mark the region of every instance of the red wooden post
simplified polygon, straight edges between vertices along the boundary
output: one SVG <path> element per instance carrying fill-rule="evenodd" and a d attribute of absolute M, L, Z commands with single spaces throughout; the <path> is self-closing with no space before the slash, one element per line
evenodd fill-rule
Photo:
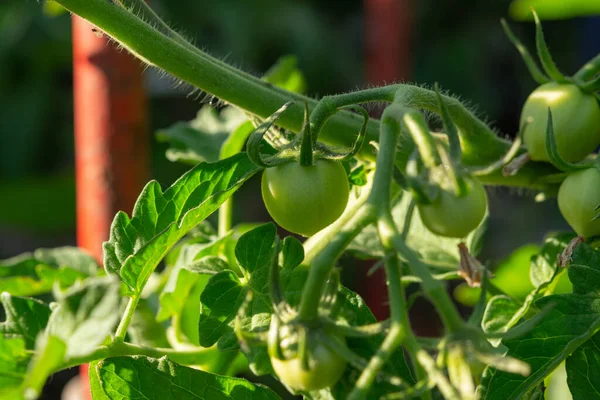
<path fill-rule="evenodd" d="M 369 84 L 378 85 L 411 79 L 412 55 L 411 51 L 413 16 L 413 0 L 365 0 L 365 23 L 366 47 L 365 51 L 366 59 L 366 77 Z M 360 279 L 361 282 L 367 282 L 367 286 L 360 291 L 364 294 L 367 303 L 376 317 L 381 320 L 387 317 L 389 313 L 384 272 L 382 268 L 374 276 L 367 279 Z M 368 267 L 362 269 L 367 271 Z"/>
<path fill-rule="evenodd" d="M 77 220 L 77 241 L 79 246 L 88 250 L 98 261 L 102 262 L 102 242 L 108 240 L 110 224 L 116 212 L 120 210 L 131 212 L 134 202 L 149 177 L 149 140 L 147 132 L 146 99 L 140 62 L 124 51 L 119 51 L 89 23 L 77 17 L 73 17 L 74 100 L 75 116 L 75 149 Z M 81 367 L 85 398 L 90 398 L 87 365 Z"/>

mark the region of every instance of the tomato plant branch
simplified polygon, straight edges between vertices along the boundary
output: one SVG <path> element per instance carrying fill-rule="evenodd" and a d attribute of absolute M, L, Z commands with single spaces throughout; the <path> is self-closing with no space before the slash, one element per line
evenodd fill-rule
<path fill-rule="evenodd" d="M 303 105 L 306 100 L 311 110 L 317 104 L 316 100 L 278 88 L 256 77 L 229 66 L 198 49 L 194 51 L 171 37 L 162 33 L 121 6 L 105 0 L 56 0 L 57 3 L 92 23 L 144 62 L 162 69 L 178 78 L 199 88 L 258 117 L 266 118 L 288 101 L 298 100 L 278 121 L 278 125 L 297 133 L 301 131 L 304 111 Z M 344 110 L 335 115 L 322 133 L 325 140 L 337 145 L 350 146 L 353 138 L 345 132 L 358 132 L 363 122 L 362 116 Z M 367 131 L 367 140 L 376 140 L 377 126 L 376 121 L 370 121 Z"/>
<path fill-rule="evenodd" d="M 129 356 L 141 355 L 155 358 L 159 358 L 166 356 L 172 360 L 183 365 L 199 365 L 213 360 L 215 356 L 215 350 L 208 348 L 202 348 L 190 350 L 178 350 L 170 348 L 154 348 L 136 345 L 123 342 L 115 342 L 110 345 L 100 347 L 91 353 L 84 356 L 70 358 L 62 365 L 55 372 L 95 361 L 112 357 Z"/>
<path fill-rule="evenodd" d="M 140 299 L 140 294 L 135 294 L 131 297 L 130 297 L 122 318 L 117 328 L 114 339 L 115 342 L 123 342 L 126 336 L 127 332 L 129 326 Z"/>
<path fill-rule="evenodd" d="M 299 309 L 299 316 L 302 321 L 313 321 L 318 319 L 318 311 L 322 296 L 331 271 L 337 260 L 344 250 L 362 229 L 374 221 L 375 214 L 371 208 L 363 206 L 348 221 L 344 226 L 327 244 L 314 258 L 311 264 L 308 276 L 303 289 Z"/>
<path fill-rule="evenodd" d="M 357 132 L 362 124 L 362 116 L 343 110 L 338 112 L 338 106 L 377 101 L 392 101 L 397 90 L 402 90 L 403 96 L 396 99 L 406 105 L 439 113 L 434 91 L 421 87 L 399 84 L 331 97 L 326 97 L 318 105 L 316 100 L 278 88 L 228 65 L 191 46 L 162 33 L 121 6 L 104 0 L 56 0 L 57 3 L 94 24 L 143 61 L 159 68 L 229 103 L 233 104 L 258 117 L 266 118 L 289 100 L 298 100 L 278 121 L 278 125 L 298 133 L 302 129 L 303 113 L 303 101 L 307 102 L 310 110 L 318 108 L 319 112 L 311 114 L 311 123 L 316 135 L 321 134 L 324 140 L 332 144 L 348 146 L 352 144 L 352 136 L 347 132 Z M 459 127 L 461 136 L 466 146 L 463 162 L 473 165 L 486 165 L 506 153 L 511 144 L 499 137 L 455 98 L 445 97 L 451 116 Z M 480 177 L 483 183 L 509 185 L 545 189 L 549 184 L 538 182 L 538 178 L 553 172 L 553 168 L 540 163 L 530 163 L 513 176 L 505 177 L 498 173 Z M 366 135 L 368 141 L 377 139 L 379 128 L 378 121 L 371 119 L 368 123 Z M 370 157 L 369 151 L 363 150 L 360 155 Z"/>
<path fill-rule="evenodd" d="M 448 332 L 454 332 L 458 330 L 464 325 L 463 321 L 446 291 L 444 285 L 434 278 L 427 267 L 405 243 L 393 220 L 389 215 L 391 195 L 390 190 L 394 169 L 394 156 L 396 144 L 407 109 L 396 102 L 385 109 L 382 118 L 382 133 L 380 139 L 380 153 L 377 160 L 375 178 L 371 195 L 368 201 L 379 213 L 379 233 L 383 240 L 390 243 L 407 261 L 414 275 L 421 279 L 423 290 L 436 307 Z M 401 91 L 397 92 L 402 95 Z"/>
<path fill-rule="evenodd" d="M 361 193 L 358 198 L 353 201 L 346 209 L 340 218 L 326 228 L 314 235 L 310 237 L 304 242 L 305 256 L 303 263 L 306 265 L 310 265 L 314 259 L 328 244 L 348 222 L 363 206 L 367 200 L 370 194 L 371 181 L 372 181 L 370 174 L 368 177 L 368 183 L 360 189 Z"/>

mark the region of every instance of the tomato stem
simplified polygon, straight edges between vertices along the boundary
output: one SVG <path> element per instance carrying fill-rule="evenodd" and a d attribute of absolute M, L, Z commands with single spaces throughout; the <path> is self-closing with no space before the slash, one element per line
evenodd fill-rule
<path fill-rule="evenodd" d="M 308 105 L 305 101 L 304 108 L 304 122 L 302 131 L 301 136 L 301 144 L 299 158 L 299 164 L 305 167 L 309 167 L 314 165 L 313 148 L 314 143 L 313 138 L 311 127 L 309 120 L 309 112 Z"/>
<path fill-rule="evenodd" d="M 128 328 L 136 308 L 140 299 L 140 294 L 136 294 L 130 297 L 123 316 L 117 328 L 114 339 L 114 342 L 123 342 L 127 333 Z"/>

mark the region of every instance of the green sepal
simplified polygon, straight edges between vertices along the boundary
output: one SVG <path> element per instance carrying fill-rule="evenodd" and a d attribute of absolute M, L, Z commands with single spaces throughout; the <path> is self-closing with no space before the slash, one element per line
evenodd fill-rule
<path fill-rule="evenodd" d="M 561 171 L 567 172 L 571 172 L 589 168 L 594 165 L 585 161 L 576 164 L 568 162 L 561 157 L 558 151 L 555 134 L 554 135 L 552 113 L 550 107 L 548 107 L 548 119 L 546 133 L 546 151 L 552 164 Z"/>
<path fill-rule="evenodd" d="M 505 33 L 508 38 L 519 52 L 529 71 L 532 77 L 537 83 L 542 84 L 550 82 L 550 78 L 539 68 L 536 62 L 531 55 L 526 47 L 513 33 L 505 19 L 501 19 L 501 23 Z"/>
<path fill-rule="evenodd" d="M 294 104 L 294 101 L 289 101 L 279 108 L 276 112 L 271 115 L 260 124 L 249 137 L 246 145 L 248 157 L 256 165 L 263 168 L 268 168 L 282 163 L 292 161 L 290 160 L 285 161 L 278 157 L 274 156 L 263 158 L 260 153 L 260 147 L 263 137 L 281 115 L 284 112 L 292 105 Z"/>
<path fill-rule="evenodd" d="M 564 83 L 568 82 L 567 78 L 559 71 L 552 58 L 546 43 L 541 23 L 536 12 L 532 9 L 533 14 L 536 26 L 536 44 L 538 55 L 543 69 L 550 78 L 556 82 L 560 83 Z"/>

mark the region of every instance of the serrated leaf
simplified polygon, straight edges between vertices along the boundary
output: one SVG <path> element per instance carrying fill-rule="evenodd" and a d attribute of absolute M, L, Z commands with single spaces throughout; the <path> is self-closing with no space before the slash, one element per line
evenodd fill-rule
<path fill-rule="evenodd" d="M 114 332 L 114 328 L 121 317 L 121 301 L 119 281 L 109 278 L 94 278 L 73 287 L 61 294 L 61 297 L 57 298 L 58 306 L 52 312 L 46 330 L 47 334 L 63 341 L 67 347 L 65 356 L 69 358 L 83 356 L 91 352 L 104 342 L 110 334 Z"/>
<path fill-rule="evenodd" d="M 36 339 L 35 357 L 29 368 L 26 379 L 23 385 L 25 397 L 30 398 L 37 398 L 40 394 L 45 382 L 50 375 L 58 370 L 72 359 L 85 356 L 91 353 L 104 343 L 114 329 L 121 316 L 120 307 L 121 298 L 120 293 L 120 283 L 115 279 L 106 277 L 89 279 L 59 294 L 57 306 L 53 308 L 45 333 Z"/>
<path fill-rule="evenodd" d="M 187 122 L 179 122 L 168 128 L 160 130 L 156 133 L 158 141 L 169 142 L 171 146 L 167 151 L 167 158 L 172 161 L 181 161 L 195 165 L 200 162 L 215 162 L 219 160 L 221 149 L 230 134 L 247 121 L 245 113 L 236 107 L 226 107 L 220 113 L 209 104 L 202 106 L 194 120 Z"/>
<path fill-rule="evenodd" d="M 237 312 L 246 296 L 247 289 L 233 272 L 229 271 L 224 271 L 211 277 L 200 297 L 201 307 L 199 326 L 199 337 L 200 345 L 204 347 L 209 347 L 213 345 L 223 336 L 229 335 L 233 334 L 232 322 L 237 314 Z"/>
<path fill-rule="evenodd" d="M 540 322 L 529 332 L 516 339 L 502 341 L 508 350 L 508 355 L 522 360 L 530 364 L 531 374 L 525 377 L 487 368 L 481 386 L 483 398 L 487 400 L 504 399 L 519 399 L 547 376 L 568 356 L 592 337 L 600 328 L 600 298 L 589 283 L 596 279 L 600 268 L 598 252 L 586 244 L 580 244 L 574 251 L 568 277 L 573 281 L 573 294 L 552 295 L 538 299 L 534 305 L 539 309 L 550 310 L 541 317 Z"/>
<path fill-rule="evenodd" d="M 458 243 L 465 242 L 471 253 L 475 256 L 480 251 L 482 236 L 486 228 L 486 218 L 475 231 L 468 235 L 465 240 L 441 237 L 434 234 L 425 227 L 420 218 L 418 211 L 415 209 L 410 220 L 410 227 L 406 241 L 411 248 L 418 252 L 423 261 L 432 267 L 441 270 L 457 270 L 459 261 Z M 383 258 L 383 252 L 375 226 L 370 226 L 363 230 L 348 247 L 348 250 L 362 258 Z M 396 200 L 392 211 L 394 219 L 400 231 L 404 229 L 407 213 L 411 200 L 411 196 L 405 192 Z"/>
<path fill-rule="evenodd" d="M 244 284 L 233 271 L 223 271 L 211 277 L 200 298 L 202 307 L 200 315 L 199 330 L 200 344 L 204 347 L 210 347 L 219 341 L 219 348 L 223 350 L 234 350 L 238 348 L 237 340 L 233 331 L 233 325 L 239 309 L 249 291 L 253 292 L 253 299 L 248 308 L 252 313 L 251 318 L 245 318 L 242 323 L 246 329 L 251 330 L 264 327 L 264 322 L 269 320 L 269 316 L 272 311 L 268 290 L 270 266 L 275 252 L 276 228 L 274 224 L 270 223 L 258 227 L 242 235 L 239 239 L 235 248 L 235 255 L 244 275 Z"/>
<path fill-rule="evenodd" d="M 78 279 L 83 279 L 97 274 L 101 270 L 93 258 L 83 250 L 73 247 L 60 247 L 53 249 L 39 249 L 32 253 L 27 253 L 5 260 L 0 261 L 0 291 L 5 291 L 17 296 L 31 296 L 50 292 L 56 282 L 62 287 L 67 287 L 71 285 Z"/>
<path fill-rule="evenodd" d="M 34 347 L 36 339 L 40 333 L 45 329 L 51 312 L 49 306 L 38 300 L 30 298 L 15 297 L 4 291 L 1 295 L 2 305 L 5 311 L 6 320 L 0 324 L 0 335 L 7 339 L 12 338 L 20 338 L 24 340 L 26 348 L 32 350 Z"/>
<path fill-rule="evenodd" d="M 131 220 L 125 213 L 118 213 L 112 224 L 109 241 L 104 243 L 104 254 L 105 268 L 112 273 L 118 274 L 134 293 L 139 295 L 147 280 L 158 264 L 172 247 L 191 229 L 215 211 L 241 184 L 259 170 L 243 153 L 212 164 L 202 163 L 185 174 L 163 193 L 158 183 L 154 181 L 148 184 L 136 202 Z"/>
<path fill-rule="evenodd" d="M 102 390 L 108 399 L 115 400 L 137 398 L 163 400 L 165 399 L 192 400 L 203 399 L 218 400 L 222 399 L 273 400 L 280 398 L 270 389 L 261 385 L 255 385 L 243 379 L 221 376 L 178 365 L 166 358 L 155 359 L 138 356 L 140 357 L 123 357 L 111 358 L 98 362 L 95 369 Z"/>

